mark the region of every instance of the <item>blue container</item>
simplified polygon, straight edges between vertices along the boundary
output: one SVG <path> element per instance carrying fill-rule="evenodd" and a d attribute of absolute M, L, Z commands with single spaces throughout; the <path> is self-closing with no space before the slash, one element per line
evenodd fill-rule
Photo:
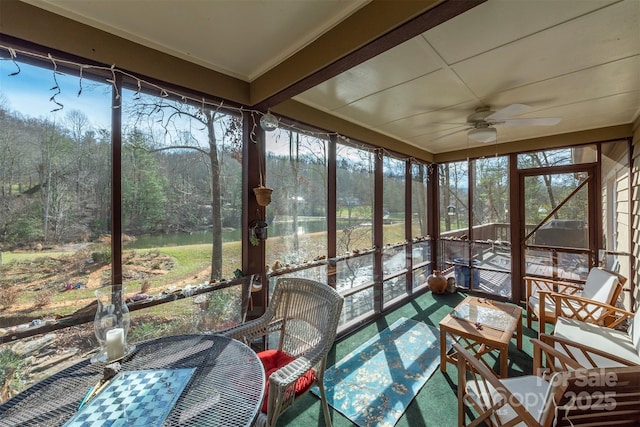
<path fill-rule="evenodd" d="M 461 287 L 470 288 L 470 282 L 469 264 L 468 259 L 458 258 L 454 258 L 454 272 L 456 285 Z M 480 281 L 480 271 L 476 268 L 472 268 L 473 274 L 473 287 L 475 288 L 479 287 Z M 477 260 L 473 260 L 473 266 L 477 266 L 481 262 Z"/>

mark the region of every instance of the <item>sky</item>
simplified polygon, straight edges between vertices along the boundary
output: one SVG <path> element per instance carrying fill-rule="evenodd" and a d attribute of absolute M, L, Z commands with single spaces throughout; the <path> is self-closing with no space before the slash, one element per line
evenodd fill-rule
<path fill-rule="evenodd" d="M 94 129 L 111 129 L 111 105 L 112 87 L 108 82 L 100 83 L 85 78 L 79 79 L 80 72 L 76 70 L 73 74 L 53 73 L 53 64 L 46 68 L 37 67 L 21 62 L 17 64 L 10 60 L 7 52 L 0 51 L 0 103 L 5 102 L 2 106 L 12 112 L 16 112 L 25 117 L 44 118 L 57 123 L 63 123 L 69 111 L 78 110 L 86 115 Z M 266 133 L 267 149 L 271 154 L 281 156 L 289 154 L 289 127 L 278 131 Z M 125 91 L 123 95 L 125 102 L 133 95 L 133 91 Z M 301 137 L 303 147 L 309 146 L 308 137 Z M 184 129 L 189 129 L 197 136 L 198 131 L 185 124 Z M 60 102 L 63 108 L 58 105 L 54 101 Z M 56 94 L 59 90 L 53 87 L 59 87 L 60 94 Z M 341 156 L 346 155 L 342 149 Z M 166 134 L 164 138 L 172 138 Z M 12 74 L 20 71 L 16 76 Z M 322 139 L 324 135 L 318 135 Z"/>
<path fill-rule="evenodd" d="M 79 79 L 78 75 L 72 76 L 61 74 L 54 75 L 53 71 L 33 66 L 23 63 L 19 63 L 20 71 L 17 75 L 10 75 L 19 70 L 11 60 L 1 60 L 0 65 L 0 99 L 4 99 L 6 103 L 4 107 L 11 111 L 18 112 L 25 116 L 59 121 L 64 119 L 68 112 L 72 110 L 79 110 L 85 113 L 94 127 L 110 129 L 110 118 L 111 86 L 107 84 L 99 84 L 86 79 Z M 63 105 L 62 110 L 51 112 L 60 107 L 50 99 L 58 90 L 52 90 L 56 85 L 56 78 L 60 93 L 54 99 Z M 82 81 L 82 90 L 79 97 L 80 85 Z"/>

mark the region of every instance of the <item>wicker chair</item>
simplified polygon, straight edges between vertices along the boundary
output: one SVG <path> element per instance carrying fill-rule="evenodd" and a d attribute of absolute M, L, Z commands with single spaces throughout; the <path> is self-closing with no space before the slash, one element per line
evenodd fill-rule
<path fill-rule="evenodd" d="M 268 335 L 269 350 L 257 353 L 263 362 L 268 380 L 265 404 L 254 425 L 275 427 L 278 417 L 315 383 L 319 388 L 326 427 L 332 425 L 323 382 L 327 355 L 333 345 L 344 299 L 330 286 L 306 279 L 292 278 L 280 278 L 276 284 L 272 298 L 265 315 L 223 332 L 227 336 L 249 343 Z"/>
<path fill-rule="evenodd" d="M 494 373 L 458 344 L 454 344 L 458 357 L 458 426 L 478 426 L 482 425 L 527 427 L 625 425 L 640 426 L 640 366 L 628 366 L 585 369 L 572 359 L 539 341 L 533 340 L 538 353 L 534 355 L 534 367 L 542 365 L 539 359 L 543 353 L 546 357 L 553 357 L 556 363 L 545 369 L 534 370 L 539 375 L 532 375 L 500 379 Z M 474 418 L 466 425 L 467 412 Z"/>

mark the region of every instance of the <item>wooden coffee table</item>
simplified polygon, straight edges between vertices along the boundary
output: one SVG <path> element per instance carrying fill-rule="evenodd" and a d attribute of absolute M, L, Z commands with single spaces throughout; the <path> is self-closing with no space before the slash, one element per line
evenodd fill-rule
<path fill-rule="evenodd" d="M 457 364 L 456 352 L 447 355 L 447 335 L 460 343 L 486 365 L 491 368 L 481 356 L 496 349 L 499 353 L 500 365 L 500 376 L 505 379 L 508 375 L 508 344 L 515 334 L 518 349 L 522 349 L 522 308 L 513 304 L 503 303 L 477 297 L 467 297 L 449 314 L 445 316 L 439 324 L 440 331 L 441 371 L 446 373 L 446 362 Z"/>

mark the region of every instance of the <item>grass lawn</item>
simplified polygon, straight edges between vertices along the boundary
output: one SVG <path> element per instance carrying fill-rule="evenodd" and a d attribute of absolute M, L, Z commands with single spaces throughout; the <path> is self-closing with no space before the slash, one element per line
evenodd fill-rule
<path fill-rule="evenodd" d="M 3 252 L 0 268 L 0 308 L 4 308 L 1 316 L 20 315 L 35 317 L 60 316 L 67 315 L 94 300 L 93 289 L 110 283 L 111 265 L 94 261 L 97 254 L 110 259 L 110 249 L 104 244 L 91 244 L 76 251 Z M 210 280 L 211 248 L 210 244 L 195 244 L 123 251 L 123 284 L 127 289 L 127 295 L 142 291 L 154 295 L 159 294 L 173 286 L 182 287 L 188 284 L 196 285 Z M 223 278 L 233 278 L 235 270 L 241 269 L 241 241 L 223 243 Z M 384 225 L 384 241 L 392 243 L 404 241 L 404 224 Z M 285 241 L 288 237 L 270 237 L 268 247 L 272 254 L 288 250 Z M 326 233 L 314 233 L 305 236 L 309 246 L 323 248 L 326 243 Z M 74 286 L 72 291 L 64 291 L 66 285 Z M 163 310 L 160 305 L 152 310 L 159 313 Z"/>

